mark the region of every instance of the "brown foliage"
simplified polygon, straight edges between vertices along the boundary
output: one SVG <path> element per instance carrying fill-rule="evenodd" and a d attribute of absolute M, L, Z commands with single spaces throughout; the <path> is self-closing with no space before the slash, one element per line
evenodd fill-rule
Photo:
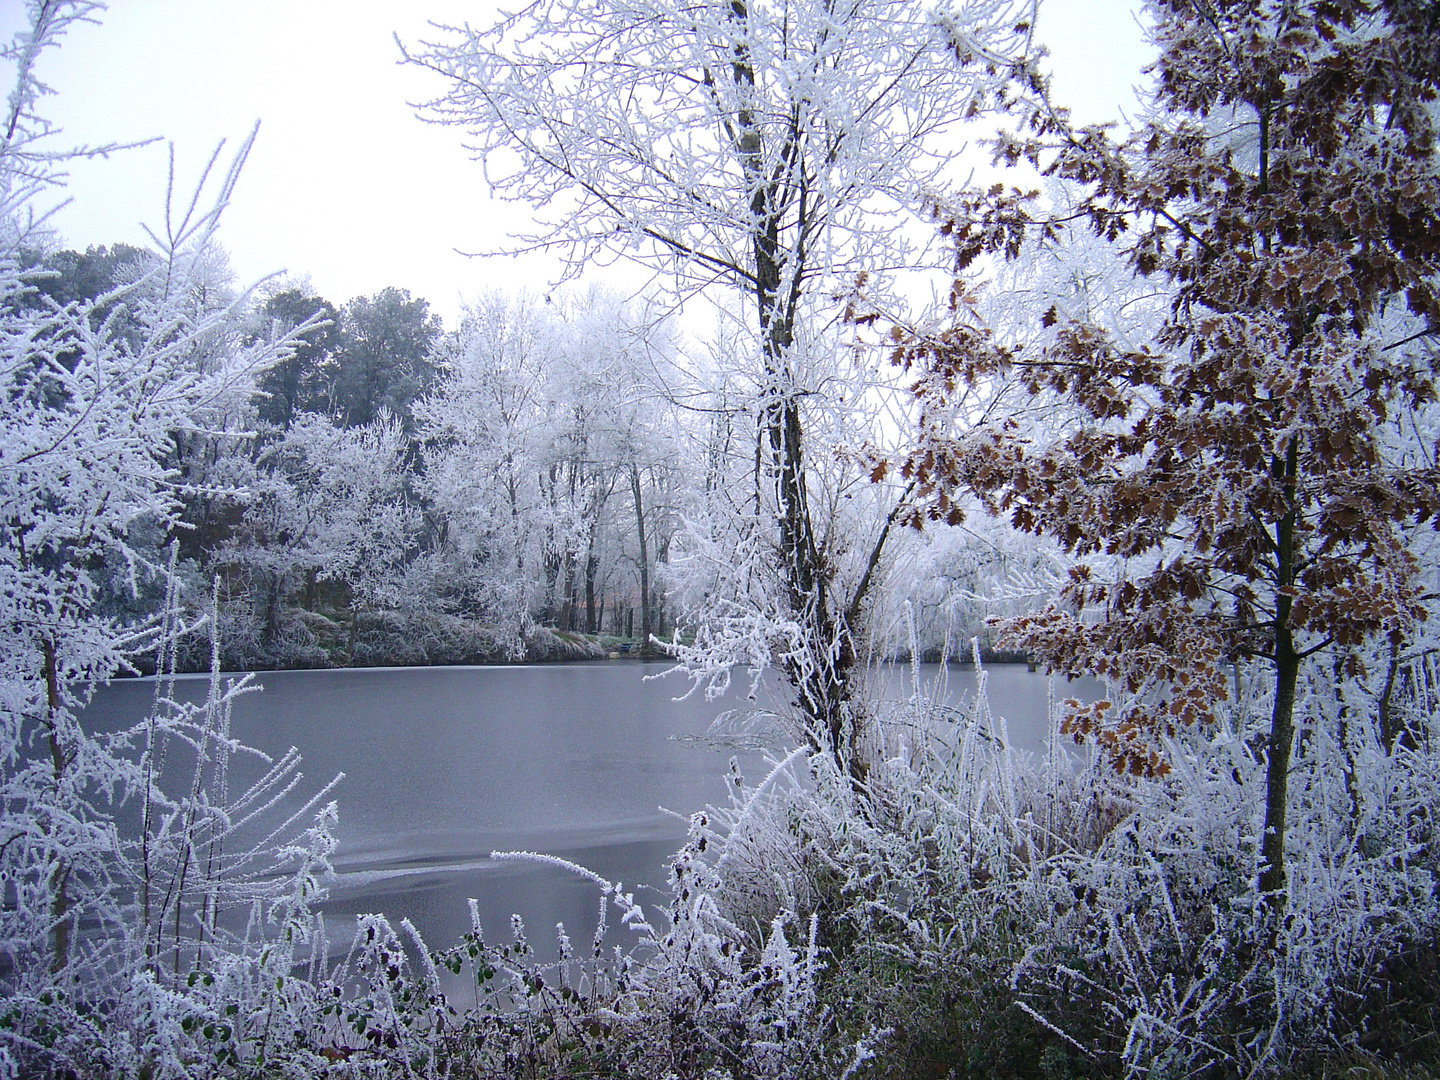
<path fill-rule="evenodd" d="M 1082 561 L 1050 608 L 1005 624 L 1005 640 L 1063 673 L 1106 675 L 1127 690 L 1128 705 L 1067 703 L 1066 731 L 1104 747 L 1118 769 L 1151 776 L 1167 770 L 1157 740 L 1180 726 L 1206 722 L 1225 695 L 1222 663 L 1251 656 L 1269 659 L 1277 672 L 1275 757 L 1289 758 L 1288 713 L 1281 718 L 1283 687 L 1309 653 L 1404 631 L 1424 616 L 1405 530 L 1440 515 L 1440 475 L 1386 460 L 1383 436 L 1403 415 L 1436 398 L 1436 351 L 1426 339 L 1440 324 L 1440 197 L 1434 105 L 1440 84 L 1440 5 L 1403 1 L 1157 3 L 1156 119 L 1122 143 L 1099 127 L 1078 129 L 1040 93 L 1016 111 L 1021 123 L 994 144 L 997 161 L 1030 163 L 1082 192 L 1067 216 L 1117 244 L 1132 268 L 1169 288 L 1172 313 L 1151 342 L 1124 348 L 1102 324 L 1035 311 L 1033 341 L 1001 342 L 953 300 L 951 325 L 939 334 L 897 334 L 893 361 L 910 373 L 922 412 L 917 445 L 892 467 L 917 485 L 911 524 L 958 520 L 966 492 L 1021 529 L 1054 538 Z M 1032 195 L 998 188 L 959 195 L 934 208 L 961 270 L 987 255 L 1012 259 L 1064 239 L 1066 224 L 1043 215 Z M 1018 380 L 1030 395 L 1061 402 L 1078 421 L 1045 435 L 1005 419 L 970 428 L 954 408 L 958 389 L 998 379 Z M 1412 342 L 1386 343 L 1377 330 L 1409 318 Z"/>

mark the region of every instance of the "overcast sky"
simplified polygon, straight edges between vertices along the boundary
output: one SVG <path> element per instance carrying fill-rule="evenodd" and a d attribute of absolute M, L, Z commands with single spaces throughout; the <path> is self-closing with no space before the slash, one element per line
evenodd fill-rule
<path fill-rule="evenodd" d="M 478 166 L 465 157 L 459 131 L 422 124 L 407 103 L 435 96 L 441 89 L 429 73 L 399 64 L 394 34 L 411 43 L 427 34 L 426 20 L 489 25 L 497 6 L 483 0 L 114 0 L 100 25 L 75 28 L 42 62 L 41 76 L 56 92 L 41 108 L 64 128 L 68 143 L 100 144 L 158 138 L 175 143 L 178 187 L 188 189 L 221 138 L 233 148 L 259 119 L 260 134 L 220 234 L 242 283 L 279 271 L 308 276 L 315 291 L 336 303 L 395 284 L 426 298 L 451 326 L 463 300 L 490 288 L 544 288 L 555 268 L 541 259 L 467 259 L 455 250 L 494 250 L 524 208 L 489 201 Z M 1058 99 L 1072 103 L 1080 120 L 1112 119 L 1141 79 L 1139 69 L 1150 56 L 1127 0 L 1045 0 L 1038 28 L 1053 51 Z M 54 219 L 68 246 L 147 242 L 140 224 L 162 221 L 168 152 L 163 142 L 71 167 L 70 203 Z M 23 22 L 22 0 L 0 0 L 0 32 L 7 40 Z"/>

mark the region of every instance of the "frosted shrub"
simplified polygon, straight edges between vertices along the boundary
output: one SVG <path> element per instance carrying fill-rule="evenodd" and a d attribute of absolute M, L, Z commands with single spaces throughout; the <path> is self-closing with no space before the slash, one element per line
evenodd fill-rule
<path fill-rule="evenodd" d="M 299 755 L 261 761 L 256 780 L 231 788 L 232 758 L 257 755 L 230 736 L 230 708 L 248 681 L 225 683 L 213 672 L 205 698 L 196 705 L 175 698 L 171 665 L 186 627 L 175 613 L 173 586 L 157 649 L 162 669 L 148 716 L 111 734 L 84 734 L 79 746 L 92 769 L 71 805 L 88 841 L 61 846 L 38 797 L 18 798 L 33 764 L 23 758 L 9 776 L 4 821 L 11 840 L 4 853 L 3 978 L 5 1005 L 0 1011 L 0 1075 L 73 1071 L 94 1077 L 205 1075 L 272 1054 L 272 1027 L 291 1043 L 296 1031 L 316 1026 L 314 1009 L 306 1011 L 282 988 L 300 972 L 324 978 L 326 946 L 322 923 L 310 908 L 328 886 L 336 811 L 327 785 L 306 799 L 297 799 Z M 67 867 L 60 887 L 51 866 Z"/>
<path fill-rule="evenodd" d="M 164 542 L 180 519 L 187 445 L 239 436 L 231 428 L 259 370 L 285 357 L 306 325 L 270 341 L 243 333 L 249 300 L 220 281 L 216 229 L 251 143 L 247 140 L 228 169 L 210 159 L 214 202 L 167 200 L 165 221 L 123 282 L 96 299 L 61 303 L 38 289 L 50 236 L 37 197 L 61 184 L 67 153 L 53 149 L 54 130 L 38 113 L 37 61 L 72 22 L 93 18 L 101 5 L 80 0 L 28 4 L 28 26 L 3 50 L 18 72 L 0 135 L 0 512 L 0 622 L 7 630 L 0 656 L 0 1077 L 62 1075 L 93 1077 L 197 1077 L 263 1068 L 312 1075 L 326 1064 L 326 1031 L 317 1007 L 338 984 L 328 966 L 324 926 L 312 909 L 329 882 L 335 811 L 327 788 L 303 797 L 296 753 L 271 761 L 239 744 L 230 731 L 230 705 L 247 687 L 212 675 L 204 701 L 191 706 L 173 692 L 181 643 L 209 628 L 212 672 L 218 672 L 214 599 L 208 615 L 188 623 L 183 613 L 206 604 L 183 594 L 177 544 Z M 98 732 L 84 711 L 96 683 L 132 669 L 148 655 L 159 673 L 152 709 L 118 731 Z M 243 784 L 233 766 L 243 757 L 259 763 L 255 780 Z"/>
<path fill-rule="evenodd" d="M 1368 725 L 1341 725 L 1334 682 L 1316 671 L 1307 686 L 1305 736 L 1291 775 L 1294 861 L 1289 907 L 1281 920 L 1270 919 L 1257 888 L 1264 765 L 1254 749 L 1268 703 L 1244 697 L 1218 729 L 1172 743 L 1173 773 L 1164 781 L 1121 777 L 1093 764 L 1079 772 L 1017 761 L 1003 745 L 983 739 L 967 762 L 966 739 L 949 758 L 890 760 L 877 773 L 887 787 L 879 801 L 894 814 L 889 843 L 906 836 L 912 860 L 870 856 L 903 906 L 866 898 L 847 912 L 861 926 L 859 955 L 882 953 L 921 970 L 962 971 L 974 993 L 994 995 L 987 1009 L 1016 1008 L 1035 1020 L 1038 1039 L 1105 1072 L 1165 1068 L 1184 1074 L 1207 1065 L 1242 1071 L 1307 1050 L 1354 1043 L 1356 1003 L 1372 984 L 1381 962 L 1410 944 L 1430 941 L 1437 923 L 1431 814 L 1436 792 L 1433 757 L 1411 749 L 1385 754 Z M 982 985 L 1005 955 L 1012 961 L 1002 985 Z M 1364 707 L 1354 684 L 1348 684 L 1351 716 Z M 1372 733 L 1346 751 L 1337 736 Z M 845 866 L 865 865 L 859 851 L 836 859 Z"/>
<path fill-rule="evenodd" d="M 1217 1061 L 1241 1071 L 1306 1050 L 1350 1044 L 1364 1032 L 1354 1028 L 1355 1004 L 1370 986 L 1383 960 L 1411 944 L 1429 941 L 1437 923 L 1429 809 L 1436 796 L 1434 764 L 1408 751 L 1344 759 L 1337 743 L 1327 680 L 1309 681 L 1307 739 L 1293 768 L 1290 840 L 1296 851 L 1288 909 L 1280 920 L 1271 919 L 1257 892 L 1259 820 L 1254 793 L 1264 784 L 1264 771 L 1253 752 L 1254 724 L 1238 723 L 1172 746 L 1175 771 L 1170 780 L 1131 783 L 1134 812 L 1095 849 L 1052 862 L 1043 922 L 1011 979 L 1022 1006 L 1063 1039 L 1084 1026 L 1092 1030 L 1084 1054 L 1138 1070 L 1161 1064 L 1182 1074 Z"/>
<path fill-rule="evenodd" d="M 561 925 L 559 959 L 539 961 L 516 917 L 510 944 L 487 943 L 472 903 L 473 928 L 460 946 L 436 957 L 437 963 L 474 988 L 473 1005 L 446 1026 L 442 1052 L 451 1064 L 461 1061 L 484 1076 L 544 1075 L 572 1070 L 643 1077 L 823 1075 L 834 1054 L 825 1040 L 830 1030 L 828 1012 L 816 1002 L 822 965 L 815 916 L 803 920 L 790 911 L 777 911 L 767 923 L 742 928 L 720 908 L 722 875 L 707 858 L 722 831 L 708 810 L 693 819 L 690 839 L 674 859 L 668 927 L 662 930 L 622 886 L 555 857 L 523 853 L 511 856 L 561 865 L 597 884 L 601 911 L 588 950 L 577 951 Z M 620 932 L 636 935 L 630 944 L 605 952 L 609 909 L 619 911 Z"/>
<path fill-rule="evenodd" d="M 1239 693 L 1218 727 L 1171 741 L 1171 774 L 1158 780 L 1119 775 L 1102 761 L 1068 754 L 1058 743 L 1059 704 L 1054 705 L 1051 750 L 1037 758 L 1014 751 L 982 690 L 957 711 L 920 695 L 885 708 L 863 788 L 827 754 L 793 753 L 752 789 L 732 766 L 732 802 L 698 817 L 674 867 L 672 930 L 653 937 L 638 1000 L 661 1001 L 690 1017 L 734 1014 L 751 1032 L 777 1022 L 777 1000 L 745 996 L 760 972 L 790 969 L 774 963 L 777 929 L 809 927 L 803 994 L 785 994 L 786 1030 L 803 1034 L 781 1054 L 791 1072 L 865 1057 L 867 1070 L 908 1072 L 927 1060 L 976 1076 L 1044 1068 L 1107 1075 L 1147 1072 L 1184 1076 L 1206 1068 L 1237 1076 L 1328 1050 L 1369 1044 L 1363 1002 L 1383 988 L 1384 964 L 1410 947 L 1432 941 L 1437 924 L 1432 809 L 1440 795 L 1430 743 L 1435 698 L 1406 697 L 1410 739 L 1386 753 L 1373 723 L 1356 722 L 1379 706 L 1364 684 L 1315 667 L 1298 708 L 1306 720 L 1291 779 L 1292 876 L 1288 909 L 1272 919 L 1257 887 L 1265 768 L 1257 747 L 1269 705 L 1239 672 Z"/>

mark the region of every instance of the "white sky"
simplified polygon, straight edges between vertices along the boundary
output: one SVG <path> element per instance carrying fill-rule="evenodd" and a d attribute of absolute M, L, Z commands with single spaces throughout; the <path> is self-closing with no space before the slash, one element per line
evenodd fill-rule
<path fill-rule="evenodd" d="M 489 289 L 544 288 L 556 269 L 542 258 L 467 259 L 454 250 L 494 250 L 525 208 L 489 200 L 478 165 L 466 159 L 459 130 L 424 125 L 406 104 L 441 92 L 432 75 L 400 64 L 393 33 L 410 43 L 426 33 L 426 20 L 488 26 L 498 5 L 489 0 L 114 0 L 101 25 L 76 27 L 42 62 L 40 75 L 56 92 L 41 109 L 65 130 L 65 142 L 91 145 L 159 137 L 175 144 L 178 190 L 189 191 L 219 139 L 234 148 L 258 118 L 261 132 L 220 233 L 240 283 L 281 271 L 308 276 L 313 290 L 337 304 L 394 284 L 424 298 L 453 326 L 462 300 Z M 1147 52 L 1130 0 L 1044 0 L 1038 31 L 1053 51 L 1057 95 L 1083 122 L 1114 118 L 1122 105 L 1129 109 Z M 72 166 L 68 205 L 52 219 L 69 246 L 147 242 L 140 224 L 162 222 L 168 153 L 164 142 Z M 23 0 L 0 0 L 0 36 L 8 39 L 23 22 Z"/>

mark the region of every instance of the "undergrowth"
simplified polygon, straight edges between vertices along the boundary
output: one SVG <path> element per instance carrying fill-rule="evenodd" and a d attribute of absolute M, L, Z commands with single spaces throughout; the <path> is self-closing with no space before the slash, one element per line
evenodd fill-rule
<path fill-rule="evenodd" d="M 114 1077 L 301 1076 L 354 1077 L 1010 1077 L 1043 1080 L 1119 1077 L 1412 1077 L 1439 1063 L 1434 812 L 1438 804 L 1432 685 L 1409 699 L 1410 737 L 1388 752 L 1347 729 L 1344 743 L 1323 686 L 1307 695 L 1307 735 L 1294 765 L 1292 884 L 1284 917 L 1274 919 L 1257 897 L 1257 785 L 1264 782 L 1250 717 L 1264 717 L 1263 702 L 1241 702 L 1220 728 L 1175 739 L 1172 775 L 1160 781 L 1121 776 L 1052 739 L 1039 757 L 1016 752 L 989 708 L 982 669 L 979 692 L 957 709 L 942 705 L 944 687 L 889 705 L 872 720 L 871 765 L 862 784 L 826 755 L 794 750 L 753 780 L 732 763 L 728 804 L 698 813 L 672 863 L 669 908 L 653 911 L 588 869 L 535 853 L 509 856 L 560 864 L 595 884 L 598 916 L 594 936 L 577 944 L 560 927 L 557 959 L 541 960 L 520 920 L 493 937 L 472 908 L 472 929 L 458 945 L 432 954 L 409 924 L 366 915 L 344 954 L 333 954 L 312 904 L 327 880 L 331 811 L 282 849 L 292 863 L 290 890 L 255 895 L 242 925 L 208 916 L 205 895 L 244 897 L 222 874 L 155 922 L 152 940 L 85 945 L 104 964 L 53 974 L 13 953 L 0 1025 L 3 1075 Z M 181 857 L 198 839 L 176 832 L 167 841 Z M 222 692 L 203 721 L 218 724 Z"/>

